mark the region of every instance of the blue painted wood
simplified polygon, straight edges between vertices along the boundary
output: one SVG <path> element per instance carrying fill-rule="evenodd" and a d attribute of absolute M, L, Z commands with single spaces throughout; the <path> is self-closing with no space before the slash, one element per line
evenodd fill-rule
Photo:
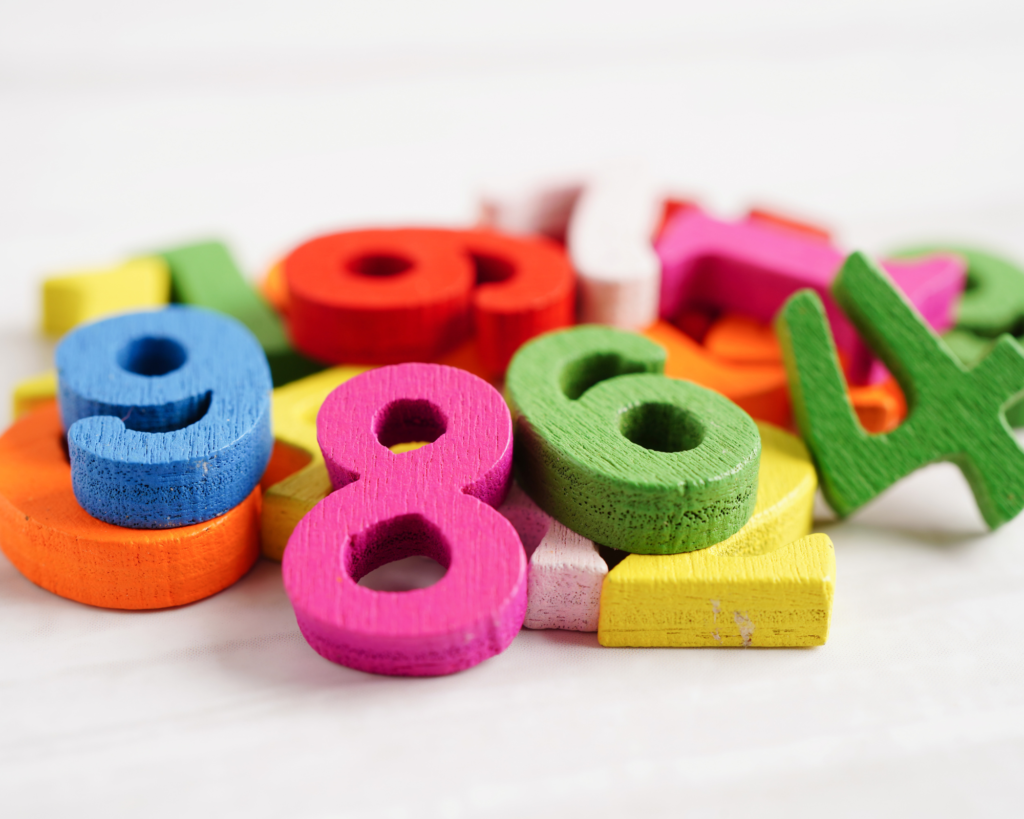
<path fill-rule="evenodd" d="M 271 376 L 265 355 L 254 335 L 236 320 L 208 310 L 191 307 L 171 307 L 164 310 L 121 316 L 78 328 L 66 336 L 57 347 L 58 395 L 63 426 L 67 432 L 74 493 L 81 506 L 93 517 L 123 527 L 153 529 L 178 527 L 212 519 L 242 502 L 257 484 L 269 460 L 272 444 L 270 404 Z"/>

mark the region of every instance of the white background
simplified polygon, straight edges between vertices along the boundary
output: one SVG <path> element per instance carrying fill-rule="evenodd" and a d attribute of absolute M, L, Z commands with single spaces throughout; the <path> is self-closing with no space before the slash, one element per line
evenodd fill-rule
<path fill-rule="evenodd" d="M 51 348 L 37 335 L 39 282 L 45 274 L 208 235 L 226 239 L 254 277 L 293 244 L 323 229 L 403 222 L 466 224 L 475 218 L 478 191 L 495 182 L 584 172 L 606 161 L 639 157 L 668 184 L 727 216 L 758 203 L 833 227 L 845 245 L 875 252 L 909 240 L 968 239 L 1024 259 L 1024 9 L 1019 2 L 700 3 L 408 2 L 19 2 L 2 1 L 0 21 L 0 391 L 48 365 Z M 87 609 L 31 586 L 0 556 L 0 811 L 5 816 L 565 817 L 570 816 L 960 816 L 1022 812 L 1024 518 L 987 535 L 960 473 L 942 464 L 906 480 L 844 524 L 824 526 L 836 544 L 839 579 L 829 645 L 815 650 L 602 650 L 593 635 L 524 631 L 505 654 L 454 677 L 424 680 L 381 679 L 332 665 L 309 649 L 298 632 L 275 564 L 262 562 L 234 588 L 180 610 L 138 614 Z"/>

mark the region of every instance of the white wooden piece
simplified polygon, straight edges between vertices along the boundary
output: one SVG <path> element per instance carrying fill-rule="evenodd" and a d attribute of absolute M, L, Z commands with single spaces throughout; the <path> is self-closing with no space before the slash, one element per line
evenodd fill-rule
<path fill-rule="evenodd" d="M 602 584 L 609 570 L 593 541 L 571 531 L 539 508 L 517 485 L 513 485 L 508 497 L 499 510 L 511 523 L 519 534 L 530 560 L 528 572 L 528 603 L 524 626 L 533 629 L 557 629 L 590 632 L 597 632 Z"/>
<path fill-rule="evenodd" d="M 634 330 L 647 328 L 657 320 L 660 288 L 660 262 L 653 248 L 653 237 L 661 218 L 664 194 L 642 171 L 630 167 L 612 168 L 596 176 L 588 182 L 573 210 L 567 234 L 567 248 L 578 274 L 579 301 L 578 316 L 580 323 L 599 323 Z"/>

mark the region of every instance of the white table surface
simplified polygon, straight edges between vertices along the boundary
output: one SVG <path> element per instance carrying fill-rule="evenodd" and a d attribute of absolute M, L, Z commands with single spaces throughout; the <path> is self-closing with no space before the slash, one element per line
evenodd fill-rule
<path fill-rule="evenodd" d="M 205 235 L 225 238 L 254 277 L 293 244 L 323 229 L 398 223 L 465 224 L 474 218 L 480 189 L 511 180 L 584 173 L 607 161 L 640 157 L 667 183 L 727 216 L 755 203 L 833 226 L 844 245 L 872 251 L 929 238 L 972 240 L 1024 259 L 1024 9 L 1019 2 L 673 3 L 255 3 L 180 0 L 174 4 L 7 2 L 0 7 L 0 393 L 49 364 L 52 347 L 37 335 L 39 282 L 45 274 Z M 964 816 L 1021 812 L 1024 748 L 1024 517 L 987 534 L 960 473 L 942 464 L 905 480 L 845 523 L 822 526 L 835 541 L 839 576 L 829 645 L 815 650 L 644 650 L 600 648 L 594 635 L 524 631 L 505 654 L 457 676 L 426 680 L 383 679 L 335 666 L 314 654 L 299 634 L 275 564 L 263 561 L 234 588 L 181 610 L 129 614 L 83 607 L 34 587 L 0 556 L 0 815 L 9 816 L 565 817 L 570 816 Z"/>

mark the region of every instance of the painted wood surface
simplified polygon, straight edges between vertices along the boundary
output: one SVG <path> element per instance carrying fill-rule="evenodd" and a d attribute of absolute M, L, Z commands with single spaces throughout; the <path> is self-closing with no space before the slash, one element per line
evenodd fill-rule
<path fill-rule="evenodd" d="M 211 520 L 242 502 L 258 484 L 269 459 L 272 445 L 270 406 L 271 379 L 265 356 L 253 335 L 236 320 L 202 309 L 175 306 L 159 311 L 119 316 L 80 327 L 65 336 L 56 349 L 60 412 L 67 432 L 74 496 L 89 514 L 114 525 L 145 529 L 168 528 Z"/>
<path fill-rule="evenodd" d="M 515 483 L 507 498 L 498 511 L 512 523 L 520 537 L 529 560 L 528 573 L 528 603 L 523 626 L 532 629 L 554 629 L 590 632 L 597 631 L 602 582 L 609 571 L 594 542 L 571 531 L 540 509 Z"/>
<path fill-rule="evenodd" d="M 480 224 L 485 227 L 514 235 L 530 235 L 541 236 L 565 245 L 570 218 L 584 187 L 584 182 L 577 180 L 550 180 L 546 183 L 517 183 L 505 186 L 491 187 L 482 194 L 480 202 Z"/>
<path fill-rule="evenodd" d="M 752 364 L 777 367 L 782 379 L 786 379 L 782 351 L 772 327 L 743 316 L 728 314 L 712 322 L 704 338 L 704 346 L 713 355 L 734 365 Z M 862 426 L 870 433 L 884 433 L 895 429 L 906 416 L 906 402 L 898 383 L 887 373 L 885 379 L 877 383 L 862 385 L 847 385 L 850 400 Z M 719 391 L 732 399 L 756 418 L 788 428 L 792 423 L 788 381 L 786 381 L 784 398 L 773 395 L 775 403 L 768 404 L 766 398 L 757 404 L 741 392 L 737 397 L 734 392 L 750 390 L 751 380 L 732 370 L 725 370 L 733 374 Z M 697 377 L 696 382 L 715 388 L 713 384 L 704 383 Z M 671 353 L 666 372 L 672 368 Z"/>
<path fill-rule="evenodd" d="M 158 257 L 144 257 L 130 260 L 111 268 L 73 272 L 45 279 L 42 288 L 42 320 L 44 332 L 52 336 L 61 336 L 80 324 L 116 313 L 162 307 L 169 303 L 171 290 L 169 270 L 165 262 Z"/>
<path fill-rule="evenodd" d="M 689 382 L 664 377 L 665 350 L 642 336 L 608 327 L 584 326 L 542 336 L 521 348 L 507 374 L 506 393 L 516 421 L 516 465 L 518 482 L 540 507 L 574 531 L 609 547 L 640 553 L 672 553 L 702 548 L 732 535 L 747 521 L 754 507 L 760 443 L 755 424 L 745 412 L 718 393 Z"/>
<path fill-rule="evenodd" d="M 651 243 L 661 219 L 664 196 L 659 187 L 643 173 L 634 168 L 616 168 L 597 175 L 589 180 L 575 204 L 568 228 L 567 247 L 579 277 L 579 322 L 598 323 L 633 330 L 645 329 L 657 320 L 662 265 Z"/>
<path fill-rule="evenodd" d="M 872 356 L 829 293 L 829 286 L 842 264 L 843 254 L 832 244 L 749 220 L 735 223 L 721 222 L 693 208 L 678 215 L 666 228 L 656 245 L 662 263 L 661 316 L 670 320 L 689 304 L 706 305 L 718 310 L 743 314 L 762 322 L 770 322 L 788 297 L 801 288 L 813 288 L 823 300 L 838 348 L 848 357 L 851 382 L 858 384 L 885 378 L 884 371 L 871 369 Z M 965 284 L 965 265 L 957 256 L 941 255 L 919 260 L 896 260 L 883 263 L 898 285 L 934 328 L 941 332 L 953 326 L 953 309 Z"/>
<path fill-rule="evenodd" d="M 220 242 L 210 241 L 177 247 L 160 253 L 170 268 L 174 301 L 188 305 L 207 308 L 233 317 L 246 326 L 257 339 L 265 354 L 270 367 L 274 385 L 279 386 L 323 369 L 324 365 L 298 353 L 287 338 L 281 319 L 244 277 L 227 247 Z"/>
<path fill-rule="evenodd" d="M 56 403 L 52 401 L 21 418 L 0 437 L 0 547 L 18 570 L 34 583 L 62 597 L 95 606 L 123 609 L 156 609 L 187 604 L 214 594 L 243 577 L 258 557 L 260 494 L 256 489 L 225 514 L 200 524 L 164 530 L 140 530 L 114 526 L 91 517 L 77 502 L 72 487 L 71 468 L 63 443 L 64 436 Z"/>
<path fill-rule="evenodd" d="M 575 290 L 573 270 L 562 248 L 543 239 L 509 236 L 486 230 L 399 229 L 348 232 L 318 237 L 298 247 L 284 261 L 292 333 L 297 344 L 311 355 L 331 363 L 352 362 L 375 364 L 437 360 L 475 335 L 478 353 L 485 369 L 492 375 L 502 375 L 514 351 L 530 337 L 573 323 Z"/>
<path fill-rule="evenodd" d="M 799 439 L 769 424 L 757 424 L 763 445 L 755 513 L 741 530 L 723 542 L 696 552 L 665 556 L 629 555 L 609 572 L 602 591 L 598 640 L 605 646 L 804 646 L 823 644 L 827 638 L 835 581 L 835 560 L 832 545 L 827 535 L 809 535 L 817 478 L 807 450 Z"/>
<path fill-rule="evenodd" d="M 12 418 L 17 419 L 39 406 L 56 398 L 57 388 L 57 376 L 55 370 L 48 370 L 42 373 L 22 380 L 17 383 L 12 393 Z"/>
<path fill-rule="evenodd" d="M 908 398 L 908 417 L 894 432 L 877 436 L 868 435 L 858 423 L 848 401 L 821 299 L 813 292 L 801 292 L 791 298 L 780 313 L 776 326 L 793 387 L 794 410 L 802 433 L 816 461 L 824 494 L 830 505 L 840 516 L 851 513 L 902 477 L 931 462 L 949 460 L 961 469 L 989 526 L 995 528 L 1013 518 L 1024 506 L 1024 455 L 1005 419 L 1004 407 L 1024 393 L 1024 352 L 1012 338 L 1001 338 L 986 357 L 969 369 L 962 364 L 900 293 L 891 280 L 862 254 L 854 253 L 847 259 L 833 286 L 833 295 L 862 335 L 898 379 Z"/>
<path fill-rule="evenodd" d="M 272 398 L 273 433 L 276 442 L 295 448 L 307 456 L 307 463 L 295 472 L 272 484 L 264 491 L 261 527 L 261 548 L 264 556 L 277 561 L 281 560 L 289 538 L 299 521 L 319 502 L 333 490 L 317 440 L 316 418 L 323 401 L 340 384 L 365 371 L 366 367 L 334 367 L 275 389 Z"/>
<path fill-rule="evenodd" d="M 402 364 L 369 371 L 347 381 L 329 395 L 318 415 L 318 439 L 335 490 L 302 519 L 290 539 L 283 560 L 284 583 L 302 633 L 316 651 L 332 661 L 364 671 L 401 676 L 443 675 L 470 667 L 506 649 L 522 625 L 527 602 L 526 558 L 515 528 L 494 509 L 505 499 L 511 482 L 513 429 L 507 407 L 492 386 L 464 371 L 436 364 Z M 447 569 L 444 577 L 431 587 L 402 593 L 373 591 L 358 584 L 358 579 L 383 564 L 412 555 L 429 556 Z M 388 448 L 396 443 L 428 440 L 428 445 L 399 455 Z"/>

